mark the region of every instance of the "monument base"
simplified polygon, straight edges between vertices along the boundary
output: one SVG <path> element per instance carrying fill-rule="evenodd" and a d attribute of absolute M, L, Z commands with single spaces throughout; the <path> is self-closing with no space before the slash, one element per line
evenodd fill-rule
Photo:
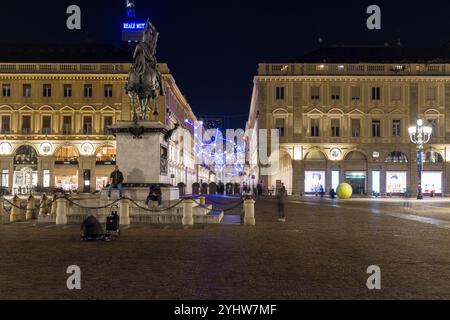
<path fill-rule="evenodd" d="M 138 202 L 145 202 L 149 194 L 149 187 L 123 187 L 123 196 Z M 161 187 L 162 198 L 163 206 L 168 203 L 171 203 L 180 200 L 179 188 L 175 187 Z M 118 189 L 113 189 L 112 194 L 111 200 L 117 200 L 120 198 Z M 108 189 L 104 188 L 101 192 L 101 200 L 108 200 Z"/>
<path fill-rule="evenodd" d="M 169 132 L 169 128 L 162 123 L 149 121 L 140 121 L 136 123 L 128 121 L 120 121 L 115 125 L 107 128 L 109 131 L 116 136 L 117 152 L 117 157 L 116 162 L 120 170 L 123 174 L 126 183 L 139 184 L 157 183 L 161 184 L 170 185 L 170 179 L 168 170 L 169 150 L 168 142 L 164 136 Z"/>

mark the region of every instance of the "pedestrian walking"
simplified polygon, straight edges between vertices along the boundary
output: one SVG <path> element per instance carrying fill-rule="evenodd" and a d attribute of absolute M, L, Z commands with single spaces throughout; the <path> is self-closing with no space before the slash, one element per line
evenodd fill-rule
<path fill-rule="evenodd" d="M 277 195 L 278 218 L 278 221 L 281 222 L 286 222 L 285 209 L 285 205 L 287 198 L 287 193 L 286 189 L 284 185 L 282 185 L 282 186 L 278 192 Z"/>

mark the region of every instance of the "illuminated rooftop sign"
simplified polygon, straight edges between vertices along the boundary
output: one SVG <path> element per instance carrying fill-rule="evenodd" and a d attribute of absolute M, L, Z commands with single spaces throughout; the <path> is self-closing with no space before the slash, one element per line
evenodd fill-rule
<path fill-rule="evenodd" d="M 123 30 L 144 30 L 146 25 L 146 24 L 144 21 L 143 23 L 139 22 L 126 22 L 124 23 L 123 24 Z"/>

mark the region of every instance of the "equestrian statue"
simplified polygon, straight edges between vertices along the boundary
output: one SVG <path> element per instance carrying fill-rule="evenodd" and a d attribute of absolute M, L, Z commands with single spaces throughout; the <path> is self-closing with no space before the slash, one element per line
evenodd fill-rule
<path fill-rule="evenodd" d="M 156 119 L 158 115 L 157 101 L 159 96 L 165 96 L 165 91 L 163 78 L 158 68 L 156 56 L 156 49 L 159 34 L 153 24 L 147 20 L 145 29 L 142 40 L 136 47 L 133 57 L 135 61 L 131 68 L 129 75 L 128 82 L 126 86 L 126 92 L 130 97 L 132 105 L 132 116 L 135 123 L 141 120 L 149 120 L 147 115 L 150 109 L 150 104 L 152 100 L 154 104 L 153 115 Z M 138 107 L 141 114 L 140 120 L 138 115 Z"/>

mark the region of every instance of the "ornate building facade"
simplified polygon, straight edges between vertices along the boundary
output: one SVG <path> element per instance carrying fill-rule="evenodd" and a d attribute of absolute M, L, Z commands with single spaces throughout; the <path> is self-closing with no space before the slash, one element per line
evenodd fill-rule
<path fill-rule="evenodd" d="M 411 49 L 396 47 L 371 48 L 367 47 L 336 47 L 317 51 L 307 55 L 296 62 L 285 64 L 260 64 L 258 74 L 254 79 L 254 87 L 247 129 L 279 129 L 281 150 L 271 154 L 271 162 L 279 161 L 279 168 L 269 176 L 260 176 L 259 154 L 248 155 L 248 159 L 253 159 L 250 174 L 258 177 L 269 190 L 283 182 L 291 194 L 315 193 L 322 188 L 326 191 L 344 181 L 353 185 L 354 193 L 369 195 L 375 193 L 390 195 L 416 194 L 418 179 L 416 146 L 410 142 L 408 128 L 420 118 L 433 128 L 432 139 L 425 149 L 423 188 L 426 194 L 450 195 L 450 52 L 449 48 L 429 49 Z"/>
<path fill-rule="evenodd" d="M 130 98 L 124 93 L 132 56 L 130 49 L 107 46 L 89 46 L 66 45 L 62 46 L 0 46 L 0 185 L 5 192 L 24 193 L 43 188 L 59 188 L 84 192 L 93 192 L 104 187 L 115 164 L 116 149 L 115 138 L 105 129 L 118 121 L 131 119 Z M 166 95 L 158 100 L 159 113 L 158 120 L 172 128 L 176 122 L 183 125 L 185 119 L 196 121 L 194 113 L 179 89 L 166 64 L 159 64 L 166 86 Z M 181 133 L 176 133 L 171 142 L 169 153 L 169 172 L 173 184 L 184 183 L 189 187 L 201 177 L 206 176 L 205 169 L 195 165 L 192 148 L 186 148 Z"/>

